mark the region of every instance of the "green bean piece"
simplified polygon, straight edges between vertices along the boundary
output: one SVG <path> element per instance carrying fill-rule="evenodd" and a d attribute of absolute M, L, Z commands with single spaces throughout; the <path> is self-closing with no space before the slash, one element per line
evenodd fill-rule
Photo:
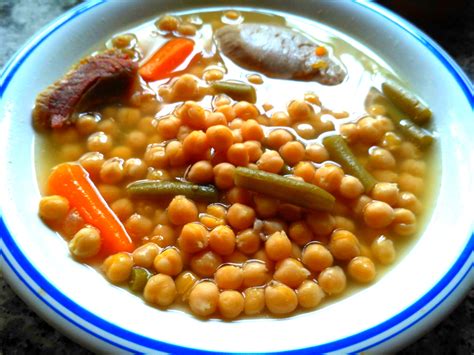
<path fill-rule="evenodd" d="M 288 165 L 286 164 L 285 163 L 280 171 L 280 174 L 283 175 L 287 175 L 292 173 L 293 171 L 293 169 Z"/>
<path fill-rule="evenodd" d="M 234 185 L 267 195 L 274 198 L 300 206 L 305 208 L 319 210 L 328 211 L 332 209 L 336 200 L 333 195 L 318 186 L 272 173 L 250 168 L 238 167 L 234 173 Z"/>
<path fill-rule="evenodd" d="M 403 135 L 405 137 L 422 148 L 426 148 L 433 143 L 434 139 L 433 135 L 427 130 L 417 125 L 409 119 L 402 119 L 403 115 L 397 107 L 386 97 L 378 90 L 374 88 L 371 88 L 367 96 L 365 103 L 366 107 L 368 107 L 374 104 L 379 104 L 384 106 L 388 116 Z"/>
<path fill-rule="evenodd" d="M 129 287 L 131 291 L 138 293 L 142 292 L 148 280 L 151 276 L 151 273 L 146 269 L 142 267 L 135 267 L 133 268 L 132 269 L 131 276 L 129 282 Z"/>
<path fill-rule="evenodd" d="M 218 94 L 225 94 L 237 101 L 246 101 L 252 103 L 256 103 L 256 92 L 253 86 L 248 84 L 230 81 L 217 81 L 210 84 L 211 88 Z"/>
<path fill-rule="evenodd" d="M 400 86 L 392 82 L 384 82 L 382 86 L 383 93 L 402 111 L 408 115 L 414 122 L 420 125 L 427 123 L 431 118 L 432 114 L 431 110 L 422 103 L 417 97 Z"/>
<path fill-rule="evenodd" d="M 366 193 L 369 193 L 377 182 L 373 176 L 360 164 L 350 149 L 342 136 L 338 135 L 324 137 L 323 144 L 328 151 L 331 159 L 340 164 L 345 172 L 358 178 L 364 186 Z"/>
<path fill-rule="evenodd" d="M 143 180 L 140 180 L 129 184 L 126 189 L 130 196 L 135 197 L 149 198 L 162 197 L 172 197 L 178 195 L 183 195 L 191 199 L 209 202 L 217 202 L 218 196 L 218 190 L 212 185 L 199 185 L 185 182 L 175 181 Z"/>

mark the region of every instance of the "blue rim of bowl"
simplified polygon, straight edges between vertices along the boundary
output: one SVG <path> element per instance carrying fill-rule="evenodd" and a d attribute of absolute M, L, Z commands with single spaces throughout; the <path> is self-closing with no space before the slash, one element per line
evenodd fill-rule
<path fill-rule="evenodd" d="M 164 342 L 137 334 L 117 326 L 93 314 L 76 303 L 63 294 L 41 274 L 34 267 L 25 256 L 17 245 L 4 220 L 0 214 L 0 240 L 3 247 L 0 250 L 0 256 L 24 286 L 58 316 L 99 340 L 122 350 L 133 352 L 137 352 L 136 348 L 132 348 L 94 332 L 74 320 L 57 306 L 52 304 L 43 296 L 43 292 L 47 294 L 61 306 L 71 312 L 82 321 L 89 323 L 108 334 L 138 346 L 156 350 L 175 352 L 180 351 L 185 351 L 189 353 L 215 353 L 212 351 L 190 348 Z M 364 346 L 356 351 L 362 351 L 392 339 L 429 315 L 453 293 L 466 279 L 474 265 L 472 261 L 474 245 L 474 234 L 473 232 L 459 257 L 450 269 L 437 284 L 422 297 L 399 314 L 378 325 L 346 338 L 328 343 L 306 348 L 285 351 L 281 353 L 312 352 L 332 352 L 359 345 Z M 354 1 L 359 5 L 383 17 L 414 37 L 426 47 L 436 56 L 451 73 L 463 91 L 472 107 L 474 106 L 473 89 L 471 82 L 450 56 L 425 34 L 404 19 L 379 5 L 363 1 Z M 68 11 L 53 22 L 20 49 L 5 66 L 0 76 L 0 99 L 6 90 L 15 73 L 32 52 L 53 33 L 70 21 L 87 11 L 108 1 L 106 0 L 91 0 Z M 419 317 L 410 320 L 405 327 L 378 340 L 370 343 L 371 340 L 412 317 L 430 302 L 436 301 L 429 310 L 420 313 Z M 37 287 L 31 284 L 20 274 L 25 273 L 36 283 Z M 449 290 L 444 296 L 436 300 L 445 290 Z M 456 284 L 452 285 L 454 278 L 457 278 Z M 8 250 L 9 257 L 5 254 L 4 250 Z M 18 270 L 12 263 L 18 264 Z M 40 293 L 36 290 L 44 290 Z"/>

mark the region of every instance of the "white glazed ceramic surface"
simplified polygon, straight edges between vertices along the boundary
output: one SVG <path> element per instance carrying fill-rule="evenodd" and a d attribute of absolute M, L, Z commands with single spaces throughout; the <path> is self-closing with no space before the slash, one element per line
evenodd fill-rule
<path fill-rule="evenodd" d="M 0 118 L 1 254 L 1 266 L 7 279 L 20 296 L 42 316 L 70 337 L 94 350 L 136 352 L 165 351 L 273 352 L 305 350 L 309 352 L 347 352 L 395 350 L 431 327 L 455 305 L 473 284 L 473 236 L 472 199 L 474 195 L 474 123 L 472 111 L 473 93 L 471 84 L 452 60 L 434 43 L 405 21 L 374 4 L 336 1 L 226 1 L 225 5 L 254 6 L 290 12 L 317 20 L 349 35 L 370 48 L 388 62 L 429 104 L 433 110 L 441 155 L 440 190 L 433 213 L 426 230 L 402 261 L 375 284 L 341 301 L 315 311 L 281 319 L 260 319 L 225 322 L 216 320 L 204 321 L 182 312 L 161 310 L 148 306 L 139 298 L 108 283 L 99 273 L 70 259 L 65 242 L 43 225 L 37 216 L 39 195 L 33 158 L 34 133 L 31 126 L 31 109 L 38 92 L 63 74 L 69 66 L 87 53 L 91 47 L 116 32 L 164 12 L 196 6 L 224 5 L 218 1 L 162 1 L 96 1 L 88 2 L 68 12 L 32 39 L 8 64 L 0 80 L 1 109 Z"/>

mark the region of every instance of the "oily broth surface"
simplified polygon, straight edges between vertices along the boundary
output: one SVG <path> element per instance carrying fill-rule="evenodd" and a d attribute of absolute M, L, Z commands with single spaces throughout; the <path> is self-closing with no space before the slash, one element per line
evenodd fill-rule
<path fill-rule="evenodd" d="M 289 102 L 295 99 L 302 99 L 306 93 L 315 93 L 324 106 L 312 105 L 316 113 L 324 109 L 327 114 L 323 118 L 332 122 L 337 133 L 342 124 L 353 122 L 367 115 L 364 105 L 365 98 L 371 87 L 379 87 L 384 80 L 394 78 L 403 81 L 383 60 L 371 51 L 347 36 L 327 27 L 304 18 L 286 14 L 283 18 L 280 13 L 263 12 L 240 9 L 241 17 L 235 21 L 225 20 L 229 23 L 254 22 L 286 25 L 307 35 L 327 47 L 330 52 L 334 53 L 346 68 L 348 75 L 342 84 L 331 86 L 325 86 L 315 82 L 302 82 L 269 78 L 262 74 L 263 83 L 255 86 L 257 93 L 257 101 L 256 105 L 260 112 L 264 112 L 263 105 L 270 102 L 274 107 L 266 111 L 268 117 L 274 112 L 285 111 Z M 196 10 L 172 13 L 198 26 L 197 42 L 202 42 L 196 50 L 204 53 L 205 58 L 193 63 L 186 62 L 176 70 L 179 74 L 183 69 L 200 77 L 207 66 L 212 65 L 222 68 L 225 72 L 223 80 L 232 79 L 248 82 L 248 75 L 256 73 L 237 67 L 231 60 L 220 54 L 212 40 L 212 32 L 226 23 L 222 23 L 224 8 L 214 11 Z M 397 251 L 397 259 L 391 266 L 377 265 L 377 280 L 401 260 L 421 233 L 429 219 L 437 191 L 437 184 L 440 168 L 435 145 L 430 152 L 424 152 L 427 169 L 425 180 L 425 191 L 420 200 L 423 206 L 423 213 L 417 217 L 418 230 L 415 236 L 394 238 Z M 52 167 L 62 161 L 59 152 L 60 146 L 57 140 L 52 136 L 36 136 L 35 161 L 40 190 L 44 193 L 46 179 Z M 141 50 L 142 58 L 140 63 L 144 63 L 154 52 L 166 42 L 168 38 L 160 38 L 162 34 L 157 30 L 153 20 L 119 33 L 132 33 L 136 35 Z M 366 286 L 353 283 L 348 276 L 347 288 L 342 295 L 328 297 L 319 307 L 324 307 L 349 296 L 354 292 Z M 159 118 L 170 114 L 182 102 L 162 104 L 154 117 Z M 209 110 L 213 105 L 212 97 L 206 96 L 198 103 Z M 149 84 L 156 93 L 159 87 L 169 83 L 169 78 Z M 313 142 L 322 142 L 322 136 L 307 141 L 297 136 L 297 140 L 307 144 Z M 272 129 L 284 128 L 294 134 L 294 130 L 289 127 L 265 127 L 266 136 Z M 175 302 L 169 309 L 186 309 L 180 302 Z M 346 117 L 336 119 L 332 114 Z M 257 317 L 266 317 L 270 313 L 266 313 Z M 98 268 L 98 262 L 91 265 Z"/>

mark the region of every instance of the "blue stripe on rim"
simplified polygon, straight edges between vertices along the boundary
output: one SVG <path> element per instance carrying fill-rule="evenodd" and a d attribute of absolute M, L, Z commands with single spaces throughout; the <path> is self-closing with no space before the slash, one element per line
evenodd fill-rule
<path fill-rule="evenodd" d="M 142 346 L 165 351 L 186 351 L 190 353 L 212 353 L 209 351 L 186 348 L 181 346 L 166 343 L 136 334 L 112 324 L 81 307 L 63 294 L 43 277 L 26 258 L 14 241 L 3 220 L 0 217 L 0 236 L 13 257 L 21 267 L 45 292 L 62 306 L 72 312 L 78 317 L 104 331 Z M 286 351 L 283 353 L 308 352 L 331 352 L 353 346 L 379 335 L 409 318 L 437 297 L 459 273 L 462 268 L 468 263 L 474 248 L 474 233 L 470 238 L 465 248 L 453 266 L 433 288 L 415 303 L 396 316 L 375 327 L 341 340 L 313 347 L 291 351 Z M 447 67 L 463 90 L 473 107 L 473 91 L 472 86 L 460 68 L 440 47 L 412 25 L 379 5 L 357 2 L 361 6 L 382 16 L 413 36 L 424 45 Z M 14 74 L 31 53 L 37 47 L 53 33 L 65 24 L 81 14 L 107 1 L 97 0 L 82 5 L 71 10 L 53 23 L 35 39 L 24 46 L 7 64 L 0 77 L 0 98 L 2 96 Z M 119 348 L 133 352 L 136 351 L 90 331 L 71 319 L 36 292 L 12 265 L 11 261 L 3 257 L 17 276 L 32 292 L 57 314 L 97 338 Z M 470 272 L 473 267 L 472 263 L 453 288 L 427 312 L 396 333 L 386 337 L 370 347 L 390 339 L 415 324 L 428 315 L 454 291 Z M 5 255 L 0 249 L 0 255 Z"/>

